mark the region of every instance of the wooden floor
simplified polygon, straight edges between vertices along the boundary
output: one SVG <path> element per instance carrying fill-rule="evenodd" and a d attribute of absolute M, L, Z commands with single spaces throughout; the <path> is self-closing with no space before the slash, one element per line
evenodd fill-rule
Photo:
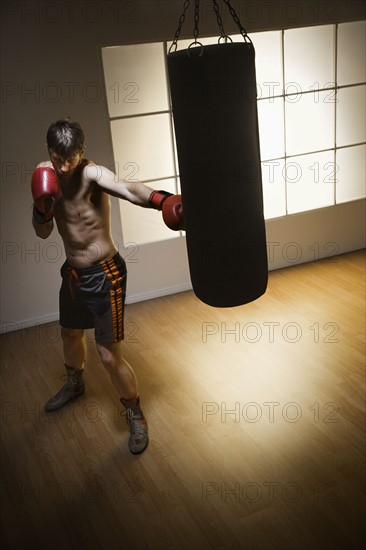
<path fill-rule="evenodd" d="M 150 430 L 150 444 L 146 452 L 136 458 L 127 449 L 128 430 L 117 395 L 96 354 L 92 331 L 88 331 L 87 394 L 58 412 L 45 414 L 42 408 L 46 400 L 61 387 L 63 371 L 62 345 L 57 323 L 3 335 L 1 378 L 2 406 L 2 466 L 1 471 L 2 549 L 76 550 L 167 549 L 197 550 L 216 549 L 234 550 L 353 549 L 363 548 L 364 537 L 365 365 L 365 257 L 363 251 L 270 273 L 267 294 L 251 304 L 231 309 L 217 309 L 204 305 L 190 292 L 127 306 L 125 354 L 138 376 L 140 394 Z"/>

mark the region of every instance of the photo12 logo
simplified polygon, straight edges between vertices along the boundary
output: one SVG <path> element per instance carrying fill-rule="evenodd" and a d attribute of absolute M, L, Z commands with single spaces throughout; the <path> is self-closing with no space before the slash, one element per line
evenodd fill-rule
<path fill-rule="evenodd" d="M 321 404 L 318 402 L 311 403 L 304 410 L 298 402 L 289 402 L 282 404 L 279 402 L 266 401 L 262 403 L 252 401 L 244 403 L 237 402 L 229 404 L 225 402 L 202 402 L 202 422 L 207 424 L 209 417 L 217 417 L 222 424 L 233 420 L 237 423 L 241 422 L 254 423 L 262 421 L 272 424 L 279 421 L 284 421 L 290 423 L 298 423 L 302 418 L 311 419 L 315 423 L 339 423 L 339 417 L 337 416 L 340 410 L 339 406 L 334 402 L 328 402 Z"/>
<path fill-rule="evenodd" d="M 282 323 L 278 321 L 268 321 L 260 323 L 254 321 L 245 323 L 238 322 L 232 323 L 202 322 L 202 341 L 205 345 L 208 341 L 219 341 L 224 344 L 228 342 L 234 343 L 239 343 L 243 342 L 253 344 L 261 341 L 272 344 L 277 341 L 281 341 L 292 344 L 299 342 L 303 337 L 311 340 L 315 343 L 339 343 L 339 339 L 337 335 L 340 329 L 337 323 L 329 321 L 325 323 L 314 322 L 312 325 L 305 328 L 299 323 L 292 321 L 286 323 Z"/>
<path fill-rule="evenodd" d="M 207 481 L 202 483 L 201 490 L 201 502 L 204 503 L 219 501 L 222 503 L 239 504 L 252 504 L 261 502 L 267 505 L 271 505 L 277 502 L 282 503 L 297 503 L 303 498 L 307 499 L 311 498 L 314 504 L 331 503 L 339 502 L 341 494 L 339 483 L 332 481 L 317 481 L 311 486 L 306 486 L 295 481 L 290 481 L 286 483 L 281 483 L 277 481 L 266 481 L 262 482 L 252 481 L 237 481 L 230 483 L 223 481 Z"/>

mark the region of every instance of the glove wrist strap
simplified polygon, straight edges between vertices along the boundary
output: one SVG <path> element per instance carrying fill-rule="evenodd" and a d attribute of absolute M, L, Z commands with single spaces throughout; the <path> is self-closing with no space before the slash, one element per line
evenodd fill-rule
<path fill-rule="evenodd" d="M 154 208 L 158 210 L 162 210 L 162 206 L 165 200 L 170 196 L 173 194 L 163 190 L 154 190 L 150 195 L 148 203 Z"/>
<path fill-rule="evenodd" d="M 51 220 L 49 219 L 47 219 L 45 215 L 37 209 L 37 208 L 33 203 L 33 217 L 37 223 L 42 224 L 44 224 Z"/>

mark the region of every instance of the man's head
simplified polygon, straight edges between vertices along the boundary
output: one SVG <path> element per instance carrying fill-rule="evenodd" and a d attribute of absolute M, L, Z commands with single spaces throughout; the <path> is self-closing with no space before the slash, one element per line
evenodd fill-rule
<path fill-rule="evenodd" d="M 68 119 L 63 119 L 55 122 L 50 126 L 47 132 L 47 144 L 51 161 L 57 174 L 62 177 L 68 177 L 81 162 L 85 149 L 84 133 L 80 125 L 76 122 L 71 121 Z"/>

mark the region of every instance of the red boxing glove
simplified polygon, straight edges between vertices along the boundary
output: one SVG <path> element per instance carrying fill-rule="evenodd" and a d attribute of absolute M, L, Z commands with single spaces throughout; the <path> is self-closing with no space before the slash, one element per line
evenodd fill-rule
<path fill-rule="evenodd" d="M 184 230 L 183 209 L 182 203 L 182 199 L 181 195 L 171 195 L 163 201 L 162 207 L 162 211 L 163 219 L 165 223 L 170 229 L 178 231 L 179 230 Z"/>
<path fill-rule="evenodd" d="M 33 209 L 33 216 L 36 222 L 43 224 L 49 222 L 53 217 L 53 205 L 55 198 L 60 194 L 60 186 L 56 174 L 52 168 L 48 167 L 38 167 L 33 174 L 31 184 L 31 189 L 34 202 Z"/>
<path fill-rule="evenodd" d="M 172 193 L 167 192 L 162 190 L 156 191 L 158 190 L 154 190 L 150 195 L 149 200 L 149 204 L 154 208 L 158 210 L 162 210 L 162 206 L 164 202 L 168 197 L 173 196 Z"/>

